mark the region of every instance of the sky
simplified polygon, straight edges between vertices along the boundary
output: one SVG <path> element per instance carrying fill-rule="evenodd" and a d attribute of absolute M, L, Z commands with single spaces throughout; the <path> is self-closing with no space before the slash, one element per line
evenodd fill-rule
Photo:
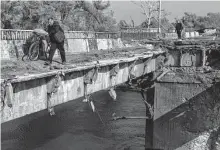
<path fill-rule="evenodd" d="M 164 1 L 162 0 L 161 7 L 162 5 L 162 8 L 171 13 L 168 17 L 168 20 L 169 18 L 170 22 L 173 22 L 176 17 L 182 17 L 184 14 L 184 12 L 191 12 L 197 14 L 195 15 L 203 16 L 207 14 L 209 12 L 220 12 L 220 0 L 218 1 Z M 126 20 L 126 22 L 131 23 L 130 18 L 130 17 L 134 20 L 135 24 L 136 25 L 140 25 L 145 19 L 144 15 L 141 14 L 141 9 L 136 5 L 130 1 L 111 1 L 111 4 L 110 9 L 114 11 L 114 15 L 118 23 L 121 20 Z"/>

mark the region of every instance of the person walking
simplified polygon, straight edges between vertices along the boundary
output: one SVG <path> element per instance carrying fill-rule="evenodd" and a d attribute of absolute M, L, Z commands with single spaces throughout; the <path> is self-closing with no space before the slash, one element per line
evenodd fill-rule
<path fill-rule="evenodd" d="M 65 65 L 66 63 L 66 59 L 64 47 L 64 40 L 65 38 L 63 29 L 62 29 L 57 21 L 53 21 L 55 20 L 53 18 L 49 18 L 49 24 L 47 28 L 47 31 L 49 35 L 50 40 L 50 44 L 49 59 L 45 64 L 46 65 L 51 65 L 52 63 L 53 57 L 55 53 L 56 49 L 58 49 L 60 53 L 62 61 L 62 64 Z"/>
<path fill-rule="evenodd" d="M 180 21 L 179 19 L 176 24 L 176 28 L 175 26 L 178 37 L 178 39 L 179 39 L 183 38 L 181 36 L 183 28 L 183 26 L 181 22 Z"/>

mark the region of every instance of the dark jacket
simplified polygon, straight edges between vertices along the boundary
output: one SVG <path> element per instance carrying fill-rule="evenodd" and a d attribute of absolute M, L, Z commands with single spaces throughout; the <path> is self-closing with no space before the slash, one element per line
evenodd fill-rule
<path fill-rule="evenodd" d="M 177 23 L 176 26 L 176 31 L 180 31 L 183 30 L 183 26 L 182 23 Z"/>
<path fill-rule="evenodd" d="M 50 42 L 57 43 L 54 36 L 58 31 L 60 31 L 64 33 L 63 29 L 61 28 L 58 22 L 54 22 L 54 24 L 52 25 L 48 25 L 47 30 L 48 33 L 50 38 Z"/>

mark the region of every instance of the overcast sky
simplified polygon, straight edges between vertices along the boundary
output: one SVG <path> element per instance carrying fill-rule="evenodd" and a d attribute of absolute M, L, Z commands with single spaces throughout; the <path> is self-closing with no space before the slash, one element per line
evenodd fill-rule
<path fill-rule="evenodd" d="M 184 12 L 190 12 L 195 13 L 198 15 L 205 15 L 209 12 L 220 12 L 220 1 L 164 1 L 162 0 L 162 8 L 171 13 L 171 15 L 167 18 L 171 21 L 173 21 L 175 17 L 179 17 L 183 16 Z M 128 21 L 129 24 L 130 22 L 130 16 L 131 16 L 135 23 L 135 25 L 139 25 L 143 20 L 145 20 L 144 16 L 141 14 L 141 10 L 138 6 L 134 4 L 130 1 L 111 1 L 111 5 L 110 10 L 111 8 L 114 12 L 114 15 L 118 23 L 120 20 L 124 20 Z"/>

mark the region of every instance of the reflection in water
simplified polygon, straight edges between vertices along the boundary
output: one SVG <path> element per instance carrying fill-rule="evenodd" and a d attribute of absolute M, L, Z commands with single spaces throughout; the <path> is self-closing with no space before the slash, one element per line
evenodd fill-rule
<path fill-rule="evenodd" d="M 142 101 L 139 93 L 128 91 L 130 92 L 125 92 L 117 91 L 118 97 L 118 101 L 112 101 L 108 93 L 104 91 L 102 91 L 93 95 L 95 101 L 94 103 L 99 112 L 102 119 L 103 118 L 104 126 L 95 112 L 94 114 L 87 103 L 83 103 L 81 98 L 58 106 L 55 109 L 57 115 L 50 117 L 46 110 L 2 124 L 2 150 L 79 150 L 111 150 L 115 149 L 120 150 L 143 150 L 145 141 L 145 119 L 136 119 L 112 121 L 112 114 L 115 113 L 119 116 L 145 116 L 146 114 L 145 106 Z"/>

